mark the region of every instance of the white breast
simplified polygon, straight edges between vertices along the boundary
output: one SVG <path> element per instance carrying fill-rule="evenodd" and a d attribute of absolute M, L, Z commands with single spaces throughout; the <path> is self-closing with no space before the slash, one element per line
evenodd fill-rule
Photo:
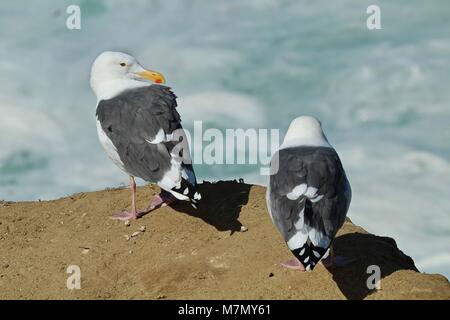
<path fill-rule="evenodd" d="M 113 162 L 116 165 L 121 169 L 126 172 L 124 165 L 120 158 L 116 148 L 112 142 L 103 130 L 100 121 L 97 119 L 96 123 L 98 136 L 102 146 L 106 152 L 108 156 Z"/>

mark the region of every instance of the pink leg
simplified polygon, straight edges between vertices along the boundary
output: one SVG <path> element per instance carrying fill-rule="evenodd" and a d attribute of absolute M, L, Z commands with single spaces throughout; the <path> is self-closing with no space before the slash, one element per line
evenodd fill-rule
<path fill-rule="evenodd" d="M 326 268 L 331 269 L 337 268 L 340 267 L 344 267 L 356 261 L 356 259 L 347 257 L 334 255 L 334 252 L 332 247 L 330 247 L 330 251 L 328 257 L 325 257 L 327 258 L 321 260 L 321 262 Z"/>
<path fill-rule="evenodd" d="M 287 268 L 296 270 L 300 271 L 304 271 L 306 270 L 302 263 L 296 258 L 293 258 L 293 259 L 285 261 L 286 262 L 281 263 L 282 266 Z"/>
<path fill-rule="evenodd" d="M 131 211 L 125 211 L 113 214 L 111 217 L 111 219 L 124 221 L 132 219 L 136 219 L 141 217 L 147 213 L 149 211 L 141 210 L 137 211 L 136 206 L 136 202 L 135 198 L 136 192 L 136 185 L 135 180 L 133 176 L 130 176 L 131 201 Z"/>

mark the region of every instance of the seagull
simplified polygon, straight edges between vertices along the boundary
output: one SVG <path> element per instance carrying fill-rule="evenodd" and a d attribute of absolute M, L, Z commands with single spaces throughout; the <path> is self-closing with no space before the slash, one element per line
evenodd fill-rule
<path fill-rule="evenodd" d="M 187 138 L 181 124 L 180 116 L 176 109 L 177 105 L 176 96 L 169 87 L 164 86 L 165 78 L 161 73 L 144 69 L 133 56 L 120 52 L 107 51 L 100 54 L 94 61 L 91 69 L 90 84 L 97 98 L 96 118 L 98 138 L 111 161 L 130 176 L 131 201 L 131 210 L 114 214 L 111 218 L 119 220 L 127 220 L 140 217 L 153 210 L 171 204 L 177 200 L 188 200 L 195 208 L 201 198 L 201 194 L 197 190 L 197 183 L 191 160 Z M 160 195 L 155 195 L 147 208 L 143 210 L 136 210 L 136 187 L 135 176 L 151 183 L 156 184 L 162 189 Z"/>
<path fill-rule="evenodd" d="M 281 264 L 285 267 L 302 271 L 311 270 L 322 260 L 322 264 L 328 268 L 343 266 L 350 263 L 352 259 L 333 255 L 332 242 L 345 220 L 351 199 L 351 188 L 343 167 L 336 151 L 330 144 L 322 130 L 320 121 L 313 117 L 307 116 L 301 116 L 292 121 L 282 144 L 271 160 L 271 169 L 270 182 L 267 189 L 266 198 L 269 215 L 284 239 L 295 258 Z"/>

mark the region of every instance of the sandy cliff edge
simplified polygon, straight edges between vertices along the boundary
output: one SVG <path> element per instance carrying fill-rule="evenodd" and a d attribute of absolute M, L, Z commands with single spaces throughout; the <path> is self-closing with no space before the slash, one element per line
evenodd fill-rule
<path fill-rule="evenodd" d="M 109 214 L 129 207 L 129 189 L 116 189 L 78 194 L 52 201 L 11 203 L 4 201 L 0 203 L 0 299 L 49 299 L 84 299 L 95 298 L 118 299 L 381 299 L 450 299 L 450 284 L 444 276 L 437 274 L 426 274 L 418 272 L 413 260 L 400 250 L 392 238 L 373 235 L 348 220 L 340 231 L 335 242 L 336 253 L 358 258 L 350 267 L 329 271 L 320 265 L 312 272 L 302 273 L 282 268 L 278 263 L 292 256 L 270 220 L 265 207 L 265 188 L 231 181 L 214 183 L 205 182 L 199 186 L 203 196 L 203 204 L 197 211 L 182 202 L 171 208 L 162 208 L 126 226 L 123 222 L 109 220 Z M 81 290 L 68 290 L 66 286 L 67 277 L 66 270 L 69 265 L 78 265 L 81 270 Z M 382 277 L 380 290 L 369 290 L 366 285 L 368 265 L 380 265 Z M 138 206 L 145 207 L 152 195 L 159 191 L 154 187 L 149 186 L 138 189 Z M 143 226 L 145 230 L 129 240 L 125 239 Z M 248 232 L 239 232 L 242 224 L 248 227 Z"/>

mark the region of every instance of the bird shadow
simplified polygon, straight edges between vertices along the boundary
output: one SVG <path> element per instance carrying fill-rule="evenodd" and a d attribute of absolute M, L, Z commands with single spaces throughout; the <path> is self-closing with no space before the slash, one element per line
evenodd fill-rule
<path fill-rule="evenodd" d="M 231 231 L 231 233 L 241 230 L 242 224 L 238 221 L 242 206 L 248 202 L 251 185 L 243 183 L 243 180 L 238 181 L 220 181 L 212 183 L 206 181 L 198 185 L 198 191 L 201 193 L 202 197 L 197 209 L 194 208 L 189 204 L 183 201 L 178 202 L 171 207 L 178 211 L 200 219 L 214 227 L 219 231 Z"/>
<path fill-rule="evenodd" d="M 357 259 L 356 261 L 344 267 L 329 270 L 342 293 L 346 296 L 347 299 L 358 300 L 365 298 L 376 291 L 376 289 L 369 289 L 367 283 L 372 284 L 375 282 L 368 278 L 374 275 L 374 271 L 367 268 L 372 265 L 380 267 L 381 280 L 380 284 L 382 285 L 382 279 L 399 270 L 411 270 L 418 271 L 411 257 L 404 254 L 397 246 L 395 240 L 391 238 L 362 233 L 350 233 L 338 237 L 333 241 L 334 254 Z"/>

